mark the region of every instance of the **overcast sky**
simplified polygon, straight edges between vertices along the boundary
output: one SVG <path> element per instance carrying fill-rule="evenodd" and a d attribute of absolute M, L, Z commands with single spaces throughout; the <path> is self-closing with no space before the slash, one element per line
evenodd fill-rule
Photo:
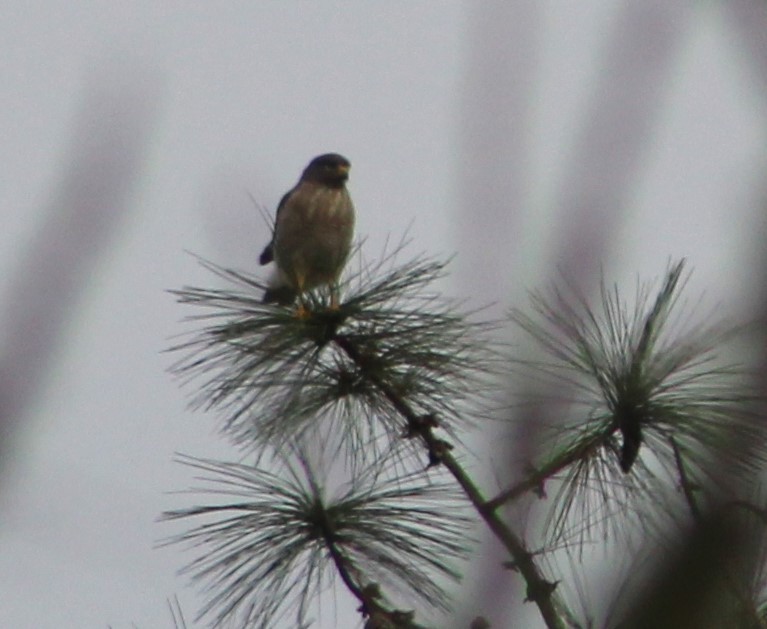
<path fill-rule="evenodd" d="M 216 433 L 214 418 L 187 410 L 187 396 L 165 371 L 173 359 L 162 353 L 186 312 L 164 290 L 211 281 L 185 250 L 226 265 L 252 270 L 269 233 L 250 196 L 270 212 L 312 156 L 333 150 L 352 161 L 350 189 L 358 211 L 357 230 L 372 258 L 388 236 L 399 238 L 409 227 L 412 253 L 456 254 L 454 278 L 444 288 L 456 296 L 521 306 L 525 290 L 548 278 L 556 264 L 581 264 L 590 274 L 601 265 L 610 278 L 624 282 L 661 273 L 670 257 L 687 256 L 695 270 L 692 286 L 733 312 L 745 311 L 754 298 L 753 271 L 765 239 L 763 214 L 767 95 L 764 42 L 748 39 L 767 30 L 767 17 L 744 2 L 649 1 L 642 4 L 610 0 L 518 2 L 189 2 L 140 0 L 128 2 L 5 1 L 0 26 L 1 267 L 0 333 L 6 370 L 0 386 L 13 382 L 12 427 L 5 431 L 0 496 L 0 626 L 18 628 L 171 627 L 165 600 L 176 592 L 190 617 L 199 601 L 174 572 L 185 562 L 178 550 L 152 548 L 166 532 L 154 519 L 173 504 L 166 493 L 189 485 L 188 471 L 171 462 L 174 451 L 227 458 L 232 451 Z M 340 619 L 355 607 L 339 593 Z M 95 199 L 92 214 L 78 213 L 83 198 Z M 337 626 L 331 613 L 319 627 Z"/>

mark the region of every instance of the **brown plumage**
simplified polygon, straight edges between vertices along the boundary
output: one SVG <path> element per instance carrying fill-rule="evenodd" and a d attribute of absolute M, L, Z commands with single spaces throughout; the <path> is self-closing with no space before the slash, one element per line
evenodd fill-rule
<path fill-rule="evenodd" d="M 350 252 L 354 228 L 355 214 L 352 202 L 346 187 L 350 165 L 347 159 L 337 154 L 325 154 L 313 159 L 306 168 L 296 186 L 284 195 L 277 208 L 273 238 L 258 258 L 263 265 L 275 260 L 278 273 L 274 283 L 264 294 L 264 303 L 276 302 L 287 305 L 308 290 L 323 285 L 331 285 L 331 305 L 337 305 L 336 284 Z"/>

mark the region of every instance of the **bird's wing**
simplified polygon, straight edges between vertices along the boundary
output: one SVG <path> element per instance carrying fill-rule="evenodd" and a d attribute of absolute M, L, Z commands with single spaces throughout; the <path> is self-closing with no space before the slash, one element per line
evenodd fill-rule
<path fill-rule="evenodd" d="M 294 189 L 292 189 L 284 194 L 277 207 L 274 224 L 272 230 L 272 239 L 266 246 L 260 255 L 259 260 L 260 264 L 263 265 L 270 263 L 274 260 L 274 253 L 273 249 L 274 241 L 274 234 L 281 209 L 283 208 Z"/>
<path fill-rule="evenodd" d="M 286 204 L 289 198 L 295 190 L 296 188 L 294 187 L 283 195 L 277 207 L 275 218 L 275 228 L 280 217 L 279 216 L 281 211 Z"/>

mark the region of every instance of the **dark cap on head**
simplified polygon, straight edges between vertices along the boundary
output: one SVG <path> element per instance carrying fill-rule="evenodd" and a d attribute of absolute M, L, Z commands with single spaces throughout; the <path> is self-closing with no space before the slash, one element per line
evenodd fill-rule
<path fill-rule="evenodd" d="M 342 187 L 348 179 L 351 164 L 346 158 L 339 154 L 331 153 L 327 153 L 314 158 L 305 169 L 301 177 L 302 181 L 311 181 L 323 184 L 332 187 Z"/>

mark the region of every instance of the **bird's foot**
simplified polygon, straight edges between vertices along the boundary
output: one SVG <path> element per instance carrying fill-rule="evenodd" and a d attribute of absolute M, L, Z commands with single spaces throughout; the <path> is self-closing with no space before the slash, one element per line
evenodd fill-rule
<path fill-rule="evenodd" d="M 311 311 L 301 302 L 296 309 L 295 313 L 295 317 L 300 320 L 304 320 L 308 319 L 311 315 Z"/>
<path fill-rule="evenodd" d="M 337 294 L 336 289 L 331 289 L 330 295 L 330 299 L 329 310 L 334 311 L 338 311 L 341 306 L 338 293 Z"/>

